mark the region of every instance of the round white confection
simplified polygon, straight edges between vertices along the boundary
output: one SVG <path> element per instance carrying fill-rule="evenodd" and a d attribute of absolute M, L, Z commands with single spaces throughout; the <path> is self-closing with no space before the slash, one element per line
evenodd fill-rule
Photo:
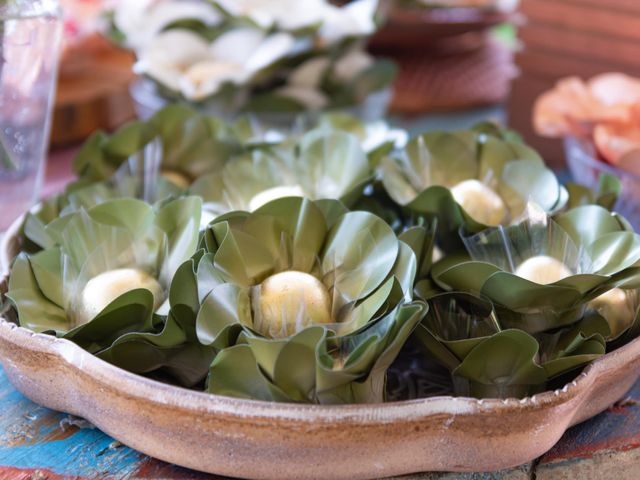
<path fill-rule="evenodd" d="M 78 325 L 86 323 L 96 317 L 101 311 L 122 294 L 135 289 L 143 288 L 151 291 L 154 297 L 154 309 L 158 308 L 164 300 L 163 288 L 156 279 L 142 270 L 134 268 L 122 268 L 104 272 L 90 279 L 85 286 L 81 293 L 76 323 Z"/>
<path fill-rule="evenodd" d="M 573 275 L 573 272 L 562 262 L 552 257 L 544 255 L 540 255 L 529 258 L 516 269 L 515 274 L 530 281 L 540 284 L 551 284 Z"/>
<path fill-rule="evenodd" d="M 263 335 L 273 338 L 281 338 L 293 335 L 311 325 L 332 323 L 331 308 L 331 298 L 325 285 L 312 275 L 297 271 L 286 271 L 271 276 L 264 281 L 259 288 L 257 302 L 257 311 L 254 311 L 254 328 Z"/>
<path fill-rule="evenodd" d="M 256 210 L 267 203 L 280 198 L 289 197 L 300 197 L 304 196 L 304 192 L 301 186 L 297 185 L 285 185 L 271 188 L 264 190 L 253 196 L 249 203 L 250 212 Z"/>
<path fill-rule="evenodd" d="M 460 182 L 450 189 L 455 201 L 475 220 L 483 224 L 493 226 L 500 225 L 504 220 L 507 215 L 507 208 L 501 197 L 492 189 L 478 180 L 472 179 Z"/>

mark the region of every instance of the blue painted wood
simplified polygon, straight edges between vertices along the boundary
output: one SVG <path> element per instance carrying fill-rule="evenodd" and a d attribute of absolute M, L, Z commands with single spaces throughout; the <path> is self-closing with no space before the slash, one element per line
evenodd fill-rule
<path fill-rule="evenodd" d="M 122 445 L 95 428 L 79 428 L 68 422 L 77 420 L 68 415 L 52 411 L 33 403 L 14 389 L 0 366 L 0 443 L 0 479 L 18 479 L 18 472 L 44 471 L 48 480 L 70 477 L 84 479 L 166 478 L 173 479 L 213 479 L 217 477 L 187 470 L 158 461 Z"/>

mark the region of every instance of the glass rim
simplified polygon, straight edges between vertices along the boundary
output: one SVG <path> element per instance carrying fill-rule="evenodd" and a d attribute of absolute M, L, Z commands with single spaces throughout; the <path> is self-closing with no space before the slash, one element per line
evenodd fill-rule
<path fill-rule="evenodd" d="M 579 162 L 603 172 L 615 175 L 621 179 L 628 178 L 634 181 L 640 182 L 640 175 L 627 171 L 596 158 L 595 153 L 595 146 L 592 141 L 574 136 L 569 136 L 564 138 L 564 143 L 567 156 L 576 158 Z M 579 151 L 579 157 L 570 153 L 575 149 Z"/>

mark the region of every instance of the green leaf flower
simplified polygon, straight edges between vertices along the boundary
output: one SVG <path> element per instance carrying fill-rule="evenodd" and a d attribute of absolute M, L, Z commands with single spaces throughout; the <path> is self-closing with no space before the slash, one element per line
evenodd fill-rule
<path fill-rule="evenodd" d="M 110 136 L 100 131 L 96 132 L 87 140 L 74 160 L 74 170 L 81 179 L 95 181 L 108 179 L 127 161 L 138 161 L 138 169 L 146 162 L 159 162 L 159 173 L 179 187 L 186 188 L 197 178 L 206 173 L 217 170 L 238 147 L 229 129 L 218 119 L 201 115 L 186 106 L 176 104 L 164 108 L 156 113 L 148 122 L 136 121 L 122 127 Z M 154 148 L 154 141 L 159 141 L 159 146 Z"/>
<path fill-rule="evenodd" d="M 68 185 L 63 193 L 55 195 L 45 200 L 26 213 L 21 228 L 21 251 L 32 253 L 54 246 L 55 241 L 47 231 L 46 226 L 59 218 L 83 209 L 89 209 L 104 202 L 121 198 L 141 198 L 149 193 L 153 201 L 181 196 L 184 191 L 171 182 L 161 177 L 153 179 L 142 179 L 129 175 L 118 175 L 109 180 L 98 182 L 79 180 Z M 149 190 L 148 186 L 152 186 L 153 193 Z"/>
<path fill-rule="evenodd" d="M 440 234 L 451 244 L 457 244 L 457 232 L 461 226 L 470 231 L 478 231 L 488 226 L 507 225 L 519 219 L 524 212 L 528 202 L 534 202 L 550 213 L 558 211 L 567 202 L 567 193 L 536 152 L 506 133 L 498 137 L 499 130 L 493 131 L 481 126 L 480 131 L 470 130 L 425 133 L 413 139 L 403 151 L 383 158 L 380 169 L 382 181 L 388 193 L 396 203 L 415 213 L 434 215 L 438 217 Z"/>
<path fill-rule="evenodd" d="M 492 397 L 504 398 L 525 396 L 544 390 L 552 380 L 582 367 L 605 353 L 605 338 L 609 333 L 608 323 L 600 316 L 590 316 L 567 328 L 535 336 L 518 329 L 503 329 L 499 315 L 489 300 L 462 292 L 452 292 L 434 296 L 429 301 L 429 312 L 416 331 L 416 337 L 437 360 L 450 370 L 456 394 L 481 398 Z"/>
<path fill-rule="evenodd" d="M 518 225 L 488 229 L 464 240 L 471 259 L 462 257 L 449 257 L 433 267 L 432 277 L 439 286 L 447 290 L 457 290 L 484 295 L 492 301 L 500 316 L 502 323 L 508 328 L 519 328 L 532 334 L 572 324 L 582 317 L 590 301 L 616 288 L 632 289 L 640 287 L 640 236 L 629 230 L 629 222 L 599 206 L 590 205 L 572 209 L 557 216 L 552 220 L 543 215 L 537 219 L 535 215 Z"/>
<path fill-rule="evenodd" d="M 585 186 L 575 183 L 568 183 L 566 186 L 569 196 L 567 207 L 574 208 L 579 206 L 592 204 L 599 205 L 609 210 L 613 209 L 622 190 L 622 182 L 617 176 L 607 173 L 603 173 L 599 176 L 597 189 L 593 190 Z"/>
<path fill-rule="evenodd" d="M 171 325 L 163 319 L 169 309 L 168 292 L 174 273 L 184 261 L 194 254 L 197 244 L 202 200 L 196 197 L 183 197 L 154 207 L 140 200 L 130 199 L 112 200 L 59 217 L 45 226 L 43 232 L 49 244 L 45 250 L 30 256 L 22 252 L 15 260 L 10 275 L 8 297 L 17 312 L 20 325 L 37 332 L 49 333 L 72 340 L 92 353 L 102 356 L 108 351 L 131 337 L 143 333 L 166 340 Z M 158 357 L 167 341 L 157 345 L 154 367 L 149 367 L 152 357 L 139 366 L 131 358 L 143 356 L 140 351 L 121 352 L 110 360 L 114 363 L 128 365 L 132 371 L 147 372 L 159 369 L 172 362 L 173 356 L 159 362 Z M 177 375 L 178 379 L 191 383 L 193 375 Z M 178 349 L 180 341 L 172 346 Z"/>
<path fill-rule="evenodd" d="M 609 324 L 610 334 L 607 338 L 608 341 L 613 342 L 618 341 L 622 338 L 635 338 L 637 335 L 638 322 L 640 321 L 640 291 L 636 288 L 614 288 L 604 293 L 592 300 L 587 304 L 587 314 L 600 316 Z"/>
<path fill-rule="evenodd" d="M 339 131 L 313 130 L 286 145 L 265 149 L 254 149 L 226 163 L 220 172 L 213 172 L 198 179 L 190 189 L 191 193 L 202 197 L 205 203 L 204 208 L 213 217 L 234 210 L 252 211 L 274 199 L 291 196 L 302 196 L 312 199 L 339 199 L 351 205 L 360 195 L 372 176 L 366 155 L 355 136 Z"/>
<path fill-rule="evenodd" d="M 365 123 L 358 118 L 345 112 L 332 112 L 319 116 L 317 129 L 332 130 L 347 132 L 355 136 L 360 140 L 362 147 L 367 154 L 372 165 L 377 165 L 382 158 L 396 148 L 403 148 L 406 144 L 408 140 L 408 133 L 402 129 L 392 128 L 383 120 Z"/>
<path fill-rule="evenodd" d="M 172 312 L 186 323 L 196 317 L 196 330 L 200 342 L 220 350 L 212 364 L 208 382 L 209 392 L 265 400 L 322 403 L 378 402 L 383 400 L 386 369 L 427 309 L 422 302 L 409 303 L 417 266 L 415 256 L 410 247 L 400 241 L 384 221 L 367 212 L 349 212 L 337 201 L 312 201 L 300 198 L 285 198 L 270 202 L 253 212 L 232 212 L 217 219 L 209 225 L 201 241 L 203 251 L 177 273 L 172 290 Z"/>

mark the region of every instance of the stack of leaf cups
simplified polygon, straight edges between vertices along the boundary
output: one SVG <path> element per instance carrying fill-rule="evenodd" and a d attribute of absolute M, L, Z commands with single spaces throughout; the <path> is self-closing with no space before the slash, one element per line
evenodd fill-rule
<path fill-rule="evenodd" d="M 427 133 L 412 140 L 405 150 L 382 160 L 382 181 L 390 198 L 402 207 L 408 222 L 426 225 L 433 240 L 424 244 L 422 272 L 415 285 L 415 296 L 429 302 L 430 310 L 415 335 L 429 352 L 452 372 L 455 393 L 478 397 L 523 397 L 562 383 L 591 361 L 637 334 L 640 239 L 625 219 L 605 208 L 615 203 L 616 179 L 604 178 L 601 192 L 591 192 L 574 184 L 565 190 L 535 152 L 526 146 L 511 132 L 497 131 L 493 125 L 480 124 L 471 131 Z"/>
<path fill-rule="evenodd" d="M 102 359 L 127 370 L 170 383 L 236 397 L 275 401 L 331 404 L 384 402 L 387 371 L 410 338 L 424 348 L 419 355 L 435 358 L 450 370 L 455 394 L 482 397 L 526 396 L 564 381 L 589 362 L 637 335 L 640 240 L 624 219 L 608 210 L 617 188 L 612 179 L 599 194 L 575 186 L 563 187 L 534 151 L 513 134 L 486 123 L 459 133 L 432 132 L 415 137 L 404 148 L 387 139 L 368 140 L 366 126 L 345 116 L 324 117 L 308 131 L 286 136 L 268 135 L 246 118 L 231 126 L 174 105 L 146 122 L 132 123 L 110 136 L 98 133 L 88 141 L 74 162 L 79 180 L 25 216 L 20 234 L 22 250 L 12 263 L 5 311 L 23 327 L 68 339 Z"/>

